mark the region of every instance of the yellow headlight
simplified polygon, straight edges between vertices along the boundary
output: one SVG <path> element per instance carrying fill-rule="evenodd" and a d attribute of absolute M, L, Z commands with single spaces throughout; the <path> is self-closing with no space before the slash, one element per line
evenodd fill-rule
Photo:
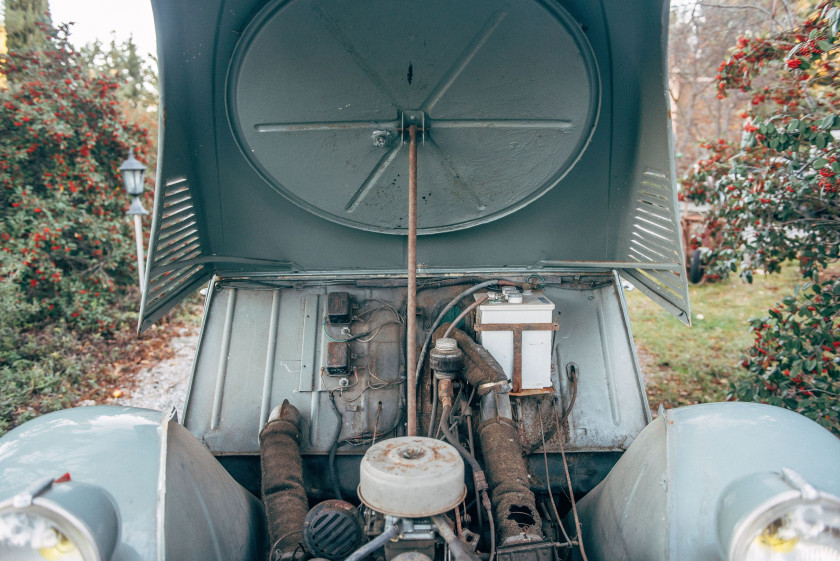
<path fill-rule="evenodd" d="M 40 481 L 31 488 L 0 504 L 0 561 L 109 561 L 119 538 L 119 518 L 115 503 L 105 490 L 98 486 L 70 481 L 53 485 L 52 480 Z"/>
<path fill-rule="evenodd" d="M 798 474 L 784 469 L 781 474 L 769 473 L 754 474 L 730 484 L 724 491 L 718 507 L 718 529 L 725 560 L 734 561 L 840 561 L 840 498 L 820 492 L 806 482 Z"/>

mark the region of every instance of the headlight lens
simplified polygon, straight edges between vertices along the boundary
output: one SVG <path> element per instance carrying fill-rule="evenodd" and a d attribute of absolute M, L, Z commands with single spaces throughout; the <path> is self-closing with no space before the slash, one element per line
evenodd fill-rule
<path fill-rule="evenodd" d="M 769 473 L 755 474 L 734 482 L 725 489 L 718 507 L 718 531 L 725 558 L 731 561 L 840 561 L 840 498 L 820 492 L 806 482 L 798 474 L 784 469 L 781 474 Z"/>
<path fill-rule="evenodd" d="M 778 515 L 772 513 L 768 518 L 776 517 L 758 531 L 752 542 L 748 543 L 744 558 L 745 561 L 806 560 L 840 561 L 840 507 L 831 504 L 809 503 L 786 505 L 790 509 Z"/>
<path fill-rule="evenodd" d="M 54 485 L 50 479 L 38 483 L 28 490 L 0 504 L 0 561 L 110 561 L 119 536 L 119 519 L 114 501 L 101 487 L 70 481 Z"/>
<path fill-rule="evenodd" d="M 27 512 L 9 512 L 0 515 L 0 559 L 15 561 L 20 560 L 76 561 L 85 561 L 75 542 L 65 534 L 66 530 L 62 528 L 56 522 L 38 514 Z"/>

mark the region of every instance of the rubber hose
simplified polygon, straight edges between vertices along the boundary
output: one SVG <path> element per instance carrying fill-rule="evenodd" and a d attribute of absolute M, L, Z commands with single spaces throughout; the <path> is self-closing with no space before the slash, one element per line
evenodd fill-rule
<path fill-rule="evenodd" d="M 426 338 L 417 362 L 416 371 L 418 373 L 417 377 L 418 383 L 420 378 L 420 374 L 429 346 L 433 334 L 445 316 L 461 299 L 474 293 L 483 288 L 494 285 L 503 284 L 515 284 L 508 281 L 502 281 L 498 279 L 494 279 L 477 284 L 463 291 L 450 301 L 439 314 L 432 325 Z"/>
<path fill-rule="evenodd" d="M 383 546 L 394 537 L 400 534 L 401 528 L 399 524 L 394 524 L 387 529 L 381 534 L 373 539 L 369 542 L 358 549 L 348 556 L 344 561 L 360 561 Z"/>

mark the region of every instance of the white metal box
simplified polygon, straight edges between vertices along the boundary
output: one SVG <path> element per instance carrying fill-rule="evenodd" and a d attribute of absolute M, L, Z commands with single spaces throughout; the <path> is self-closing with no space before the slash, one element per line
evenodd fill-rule
<path fill-rule="evenodd" d="M 543 389 L 551 387 L 551 346 L 554 326 L 552 321 L 555 305 L 541 293 L 529 293 L 507 292 L 500 299 L 492 299 L 478 307 L 477 316 L 479 342 L 490 352 L 503 368 L 509 379 L 513 381 L 514 391 Z M 521 335 L 521 380 L 516 380 L 515 339 Z"/>

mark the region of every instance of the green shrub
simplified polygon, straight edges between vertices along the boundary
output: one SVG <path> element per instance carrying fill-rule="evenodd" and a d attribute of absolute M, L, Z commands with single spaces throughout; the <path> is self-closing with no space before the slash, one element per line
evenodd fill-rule
<path fill-rule="evenodd" d="M 708 224 L 718 243 L 704 252 L 708 275 L 719 278 L 737 270 L 749 282 L 757 268 L 776 273 L 784 261 L 796 261 L 805 280 L 817 281 L 820 272 L 840 258 L 840 90 L 840 74 L 836 69 L 840 47 L 840 1 L 823 1 L 793 29 L 765 37 L 741 37 L 728 58 L 720 66 L 717 78 L 720 99 L 732 91 L 751 92 L 752 98 L 742 116 L 745 128 L 740 146 L 721 140 L 705 144 L 708 153 L 682 182 L 682 198 L 709 205 Z M 837 417 L 838 383 L 835 348 L 838 327 L 837 284 L 832 282 L 817 283 L 797 298 L 788 297 L 764 319 L 752 321 L 757 341 L 742 364 L 754 375 L 738 383 L 732 394 L 738 398 L 770 402 L 797 410 L 840 433 Z"/>
<path fill-rule="evenodd" d="M 129 202 L 117 169 L 132 147 L 140 160 L 149 163 L 150 145 L 147 131 L 126 121 L 115 93 L 119 85 L 106 75 L 83 68 L 67 39 L 67 30 L 43 27 L 49 38 L 44 50 L 5 54 L 0 59 L 0 71 L 5 77 L 5 88 L 0 88 L 0 214 L 0 433 L 36 414 L 72 405 L 81 390 L 96 384 L 102 368 L 93 367 L 108 345 L 94 345 L 134 322 L 129 310 L 136 309 L 137 297 L 133 230 L 124 215 Z"/>
<path fill-rule="evenodd" d="M 840 435 L 840 322 L 837 315 L 840 308 L 840 280 L 831 280 L 807 285 L 804 290 L 786 298 L 764 318 L 751 320 L 751 328 L 756 341 L 741 364 L 754 375 L 733 384 L 733 394 L 740 399 L 765 402 L 798 411 Z"/>
<path fill-rule="evenodd" d="M 145 131 L 125 121 L 113 92 L 119 85 L 105 76 L 82 72 L 64 31 L 53 31 L 49 50 L 8 54 L 0 64 L 9 86 L 0 92 L 0 182 L 0 282 L 15 288 L 13 301 L 20 316 L 16 322 L 34 328 L 61 320 L 76 329 L 106 332 L 113 327 L 112 307 L 136 280 L 133 234 L 123 215 L 128 202 L 117 170 L 132 146 L 142 161 L 148 156 L 149 142 Z"/>

